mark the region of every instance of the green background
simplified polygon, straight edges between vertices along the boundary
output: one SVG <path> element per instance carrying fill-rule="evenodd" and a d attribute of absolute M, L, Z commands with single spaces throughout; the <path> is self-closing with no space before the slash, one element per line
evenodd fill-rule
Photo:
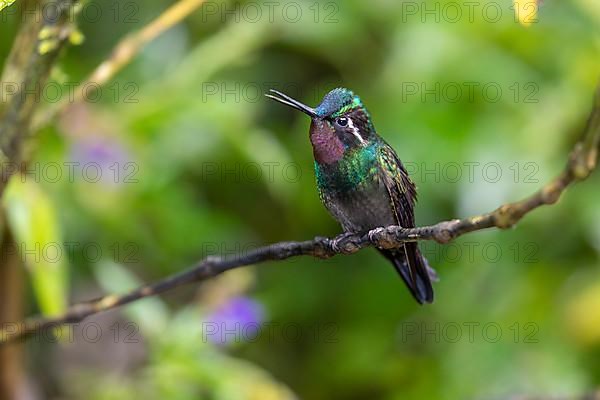
<path fill-rule="evenodd" d="M 334 86 L 349 87 L 362 97 L 380 134 L 396 149 L 419 189 L 416 222 L 420 225 L 491 211 L 502 203 L 527 196 L 560 171 L 584 127 L 599 74 L 600 38 L 600 5 L 591 0 L 544 1 L 535 22 L 526 27 L 516 21 L 510 0 L 491 2 L 415 2 L 387 0 L 323 2 L 210 2 L 148 46 L 102 90 L 99 100 L 72 107 L 39 135 L 26 184 L 16 185 L 5 202 L 23 243 L 74 243 L 55 266 L 25 259 L 31 278 L 24 293 L 29 313 L 56 312 L 68 304 L 173 274 L 208 254 L 233 255 L 270 242 L 336 235 L 341 230 L 321 205 L 315 187 L 307 117 L 261 96 L 272 87 L 314 106 Z M 372 249 L 323 261 L 305 257 L 236 270 L 208 283 L 187 288 L 90 319 L 68 339 L 53 343 L 38 337 L 27 344 L 27 375 L 41 398 L 80 399 L 424 399 L 497 399 L 519 394 L 566 395 L 590 391 L 600 382 L 600 229 L 598 176 L 570 189 L 557 205 L 538 209 L 512 229 L 471 233 L 446 246 L 423 242 L 420 246 L 440 275 L 434 305 L 417 306 L 390 265 Z M 86 42 L 67 49 L 52 77 L 66 95 L 68 82 L 82 82 L 122 37 L 155 18 L 173 2 L 150 0 L 142 2 L 85 2 L 79 25 Z M 260 333 L 221 345 L 206 340 L 206 321 L 233 298 L 253 300 Z M 0 53 L 6 58 L 20 18 L 2 11 Z M 71 178 L 64 162 L 100 162 L 103 176 L 97 183 L 78 167 Z M 21 204 L 39 218 L 28 222 L 18 217 Z M 96 333 L 86 323 L 100 326 L 101 340 L 92 340 Z M 60 178 L 48 166 L 57 162 Z"/>

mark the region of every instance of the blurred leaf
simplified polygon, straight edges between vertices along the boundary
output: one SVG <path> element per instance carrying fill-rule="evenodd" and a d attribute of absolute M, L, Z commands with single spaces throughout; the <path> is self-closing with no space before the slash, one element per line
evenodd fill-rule
<path fill-rule="evenodd" d="M 62 313 L 66 309 L 68 293 L 68 267 L 67 254 L 63 245 L 63 239 L 54 203 L 43 189 L 32 179 L 26 179 L 15 176 L 10 182 L 6 190 L 4 201 L 9 225 L 19 252 L 25 264 L 31 275 L 33 288 L 42 312 L 47 315 L 54 315 Z"/>
<path fill-rule="evenodd" d="M 0 11 L 1 11 L 5 8 L 11 6 L 17 0 L 0 0 Z"/>

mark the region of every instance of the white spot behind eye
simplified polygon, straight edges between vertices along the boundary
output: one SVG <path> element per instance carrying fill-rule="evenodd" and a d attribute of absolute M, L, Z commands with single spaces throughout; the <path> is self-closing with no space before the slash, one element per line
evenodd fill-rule
<path fill-rule="evenodd" d="M 361 136 L 358 128 L 354 126 L 353 122 L 351 118 L 348 118 L 347 121 L 348 121 L 348 125 L 347 125 L 351 130 L 353 134 L 359 141 L 363 146 L 364 144 L 365 146 L 366 142 Z"/>

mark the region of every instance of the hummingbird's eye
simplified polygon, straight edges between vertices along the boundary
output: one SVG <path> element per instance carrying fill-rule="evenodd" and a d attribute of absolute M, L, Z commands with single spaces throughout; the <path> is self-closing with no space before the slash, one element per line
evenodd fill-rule
<path fill-rule="evenodd" d="M 348 118 L 344 117 L 338 117 L 335 121 L 336 124 L 342 127 L 346 127 L 348 124 Z"/>

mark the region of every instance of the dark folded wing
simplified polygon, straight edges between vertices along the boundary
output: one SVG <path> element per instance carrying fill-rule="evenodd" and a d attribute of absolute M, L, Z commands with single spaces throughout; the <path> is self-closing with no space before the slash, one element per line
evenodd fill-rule
<path fill-rule="evenodd" d="M 414 227 L 414 206 L 416 199 L 416 188 L 395 152 L 388 144 L 384 143 L 379 152 L 379 164 L 382 169 L 381 174 L 382 180 L 389 194 L 397 224 L 405 228 Z M 405 260 L 397 259 L 394 265 L 406 283 L 414 297 L 421 303 L 433 301 L 433 290 L 425 261 L 420 253 L 416 242 L 406 242 L 404 246 L 404 251 L 396 254 L 404 256 Z"/>

